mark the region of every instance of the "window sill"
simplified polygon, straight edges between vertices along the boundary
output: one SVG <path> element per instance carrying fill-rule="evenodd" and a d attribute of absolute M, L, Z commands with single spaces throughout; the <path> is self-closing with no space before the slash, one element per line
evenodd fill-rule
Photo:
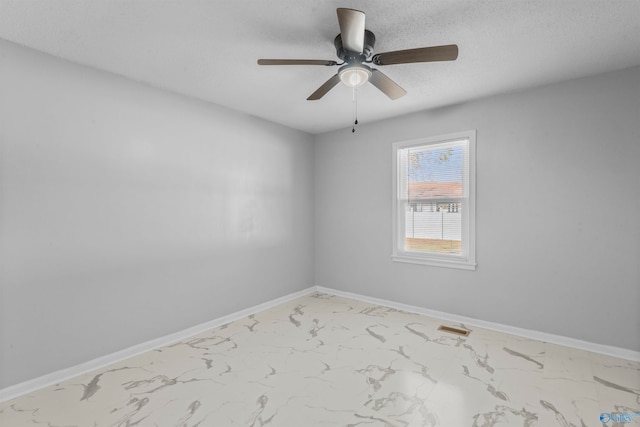
<path fill-rule="evenodd" d="M 448 259 L 437 259 L 406 255 L 393 254 L 391 257 L 394 262 L 411 263 L 438 267 L 451 268 L 475 271 L 477 264 L 474 262 L 470 262 L 466 260 Z"/>

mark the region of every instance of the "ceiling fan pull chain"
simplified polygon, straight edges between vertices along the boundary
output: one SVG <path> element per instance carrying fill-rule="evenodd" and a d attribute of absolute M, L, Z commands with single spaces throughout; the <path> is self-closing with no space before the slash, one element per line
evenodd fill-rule
<path fill-rule="evenodd" d="M 357 87 L 353 87 L 353 113 L 354 121 L 352 129 L 352 133 L 355 133 L 355 127 L 358 123 L 357 114 Z"/>
<path fill-rule="evenodd" d="M 353 90 L 355 90 L 355 117 L 354 124 L 357 125 L 358 123 L 358 103 L 357 92 L 358 88 L 357 87 Z"/>

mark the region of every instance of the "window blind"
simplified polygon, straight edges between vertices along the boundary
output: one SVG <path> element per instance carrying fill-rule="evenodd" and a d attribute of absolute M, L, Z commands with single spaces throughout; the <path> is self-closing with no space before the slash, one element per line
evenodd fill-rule
<path fill-rule="evenodd" d="M 399 166 L 398 211 L 398 216 L 404 220 L 404 230 L 400 230 L 404 239 L 404 251 L 462 255 L 465 249 L 463 245 L 464 223 L 463 218 L 466 212 L 469 193 L 469 140 L 465 138 L 433 144 L 418 145 L 400 149 L 398 153 Z"/>

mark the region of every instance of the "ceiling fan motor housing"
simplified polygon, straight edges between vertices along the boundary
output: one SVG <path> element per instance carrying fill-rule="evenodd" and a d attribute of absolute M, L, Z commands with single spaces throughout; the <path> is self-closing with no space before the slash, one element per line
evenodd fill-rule
<path fill-rule="evenodd" d="M 374 33 L 368 30 L 365 30 L 364 37 L 363 51 L 362 53 L 347 51 L 343 46 L 341 34 L 337 35 L 334 41 L 334 43 L 336 50 L 336 55 L 342 60 L 347 63 L 354 62 L 364 62 L 371 57 L 375 44 L 375 37 Z"/>

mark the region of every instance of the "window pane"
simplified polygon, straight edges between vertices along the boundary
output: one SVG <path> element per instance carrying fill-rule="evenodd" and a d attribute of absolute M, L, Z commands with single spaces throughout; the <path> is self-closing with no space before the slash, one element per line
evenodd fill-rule
<path fill-rule="evenodd" d="M 412 200 L 418 199 L 437 198 L 467 197 L 467 178 L 464 173 L 467 169 L 466 141 L 456 141 L 448 143 L 406 149 L 407 169 L 408 198 Z"/>
<path fill-rule="evenodd" d="M 405 176 L 400 179 L 402 188 L 399 193 L 404 209 L 404 251 L 458 254 L 462 254 L 462 204 L 467 194 L 467 139 L 403 148 L 400 159 L 405 163 L 401 170 Z"/>
<path fill-rule="evenodd" d="M 432 202 L 406 202 L 405 207 L 405 250 L 413 252 L 428 252 L 458 254 L 462 254 L 462 203 L 458 201 L 436 201 Z"/>

